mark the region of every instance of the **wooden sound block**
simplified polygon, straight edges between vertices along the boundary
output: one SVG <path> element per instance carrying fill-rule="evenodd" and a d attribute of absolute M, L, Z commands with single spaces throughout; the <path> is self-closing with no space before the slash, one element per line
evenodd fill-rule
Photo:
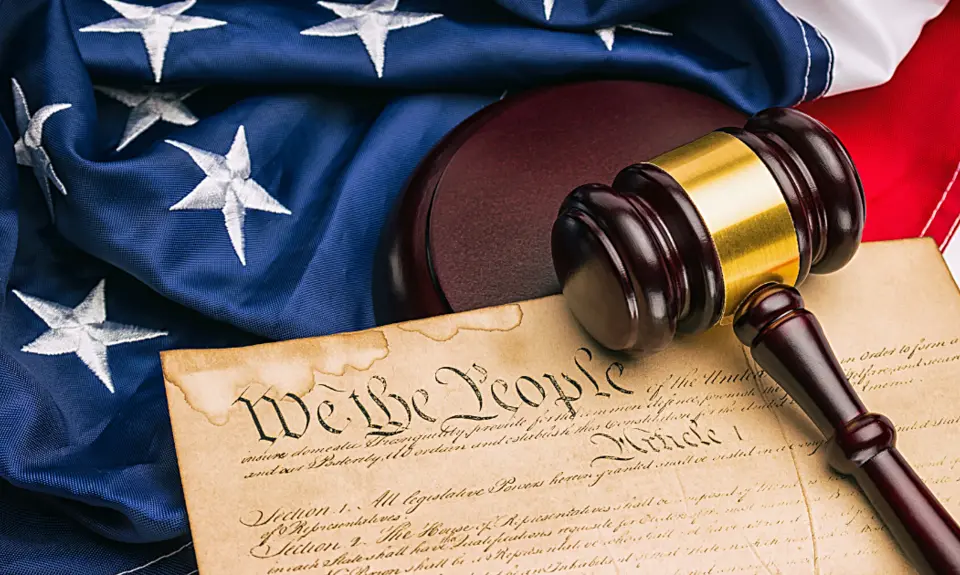
<path fill-rule="evenodd" d="M 621 81 L 596 81 L 544 88 L 508 97 L 477 112 L 448 134 L 424 159 L 412 175 L 383 233 L 372 273 L 376 322 L 384 324 L 491 306 L 560 293 L 550 249 L 551 229 L 563 200 L 575 187 L 588 182 L 610 182 L 624 166 L 647 160 L 719 128 L 743 124 L 745 115 L 713 99 L 681 88 L 652 83 Z"/>

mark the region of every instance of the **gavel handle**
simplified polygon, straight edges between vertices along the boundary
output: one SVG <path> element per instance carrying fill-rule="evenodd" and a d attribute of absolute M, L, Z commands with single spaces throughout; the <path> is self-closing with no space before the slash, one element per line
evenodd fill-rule
<path fill-rule="evenodd" d="M 845 376 L 815 316 L 803 307 L 803 300 L 795 289 L 781 285 L 768 285 L 758 289 L 741 305 L 734 323 L 734 330 L 741 342 L 749 347 L 757 364 L 781 386 L 816 424 L 829 442 L 828 452 L 830 465 L 841 473 L 853 476 L 907 556 L 919 572 L 926 574 L 960 574 L 960 528 L 895 447 L 895 428 L 885 416 L 868 412 Z"/>

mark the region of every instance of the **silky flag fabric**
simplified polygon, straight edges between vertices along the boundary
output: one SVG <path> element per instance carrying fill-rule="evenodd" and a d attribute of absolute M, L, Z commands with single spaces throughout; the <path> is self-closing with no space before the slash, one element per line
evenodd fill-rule
<path fill-rule="evenodd" d="M 960 77 L 957 64 L 960 60 L 960 3 L 954 2 L 925 27 L 921 36 L 889 81 L 875 88 L 823 99 L 800 107 L 829 126 L 842 140 L 859 170 L 866 194 L 868 215 L 864 238 L 869 241 L 929 236 L 937 242 L 955 278 L 960 276 L 960 241 L 956 240 L 960 219 L 960 186 L 957 181 L 960 170 Z"/>
<path fill-rule="evenodd" d="M 893 7 L 844 24 L 843 17 L 814 25 L 816 2 L 753 0 L 720 3 L 661 0 L 376 0 L 360 3 L 324 1 L 0 0 L 0 421 L 0 574 L 62 573 L 183 575 L 196 572 L 164 398 L 157 352 L 172 348 L 236 345 L 362 329 L 373 325 L 370 287 L 373 252 L 386 216 L 415 165 L 439 139 L 470 114 L 508 94 L 555 83 L 595 78 L 629 78 L 680 85 L 712 96 L 745 112 L 807 102 L 884 83 L 945 1 L 920 0 L 903 16 Z M 891 50 L 857 52 L 848 32 Z"/>

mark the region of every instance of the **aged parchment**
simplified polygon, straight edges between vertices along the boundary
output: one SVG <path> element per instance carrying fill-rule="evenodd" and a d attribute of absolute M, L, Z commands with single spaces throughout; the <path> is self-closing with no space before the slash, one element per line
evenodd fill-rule
<path fill-rule="evenodd" d="M 606 353 L 581 332 L 558 297 L 350 334 L 219 351 L 173 351 L 162 354 L 168 400 L 200 575 L 461 573 L 478 575 L 650 573 L 905 573 L 912 572 L 854 484 L 827 469 L 816 429 L 771 380 L 757 373 L 727 326 L 677 343 L 666 352 L 639 360 Z M 960 296 L 933 242 L 918 240 L 865 245 L 851 266 L 835 275 L 811 278 L 801 289 L 868 407 L 889 416 L 899 428 L 899 448 L 953 514 L 960 511 Z"/>

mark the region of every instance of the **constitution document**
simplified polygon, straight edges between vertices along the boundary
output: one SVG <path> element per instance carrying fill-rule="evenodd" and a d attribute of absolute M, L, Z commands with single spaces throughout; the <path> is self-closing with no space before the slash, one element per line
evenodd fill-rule
<path fill-rule="evenodd" d="M 666 351 L 645 358 L 607 352 L 583 333 L 558 296 L 346 334 L 232 349 L 169 351 L 162 356 L 168 403 L 200 575 L 318 575 L 455 574 L 478 575 L 591 574 L 909 573 L 913 571 L 854 483 L 829 470 L 822 436 L 782 390 L 759 370 L 727 325 L 676 342 Z M 898 428 L 898 447 L 953 515 L 960 510 L 960 296 L 935 245 L 928 240 L 865 244 L 852 263 L 837 274 L 810 278 L 801 288 L 809 309 L 818 316 L 849 377 L 869 409 L 888 415 Z"/>

